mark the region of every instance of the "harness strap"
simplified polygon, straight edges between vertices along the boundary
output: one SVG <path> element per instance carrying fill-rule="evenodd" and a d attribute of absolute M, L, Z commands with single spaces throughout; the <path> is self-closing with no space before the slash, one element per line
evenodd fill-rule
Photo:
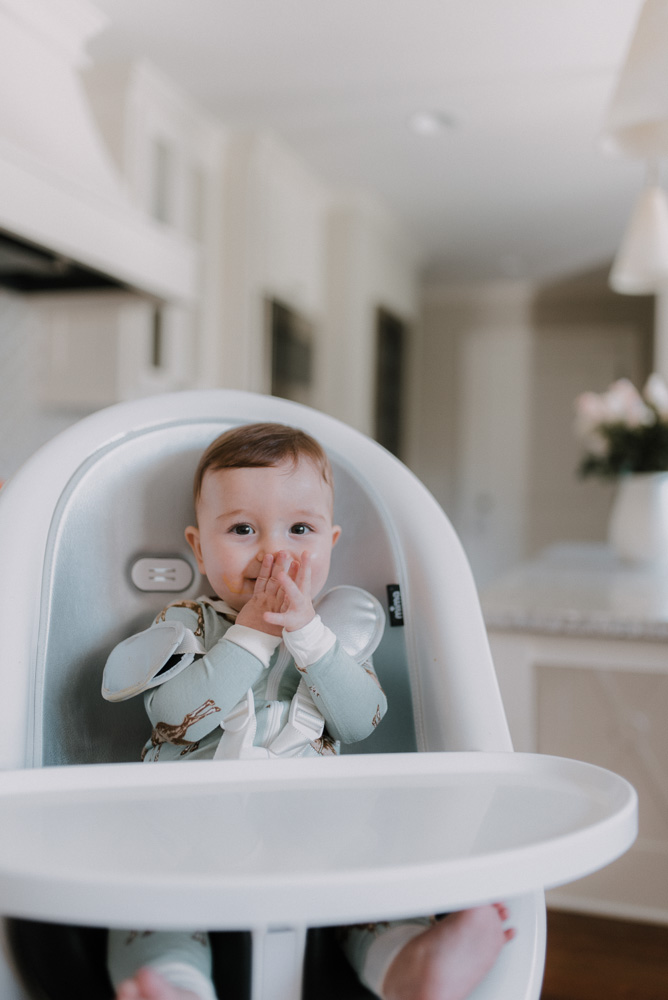
<path fill-rule="evenodd" d="M 297 756 L 304 751 L 309 744 L 320 737 L 324 730 L 324 718 L 316 707 L 303 678 L 292 700 L 287 723 L 271 743 L 269 749 L 273 756 Z"/>
<path fill-rule="evenodd" d="M 254 748 L 253 744 L 257 727 L 253 693 L 250 687 L 246 694 L 222 721 L 220 725 L 223 730 L 222 736 L 214 755 L 214 759 L 243 759 L 259 755 L 252 753 L 254 749 L 259 749 L 264 752 L 259 756 L 266 756 L 264 748 Z"/>
<path fill-rule="evenodd" d="M 244 759 L 301 756 L 310 744 L 321 736 L 324 730 L 324 718 L 316 707 L 303 679 L 292 699 L 287 722 L 268 747 L 254 745 L 257 723 L 253 693 L 251 688 L 220 724 L 223 733 L 213 759 Z"/>

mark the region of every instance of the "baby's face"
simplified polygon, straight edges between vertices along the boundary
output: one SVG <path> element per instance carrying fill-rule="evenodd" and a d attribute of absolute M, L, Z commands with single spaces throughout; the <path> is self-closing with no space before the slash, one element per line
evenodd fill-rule
<path fill-rule="evenodd" d="M 198 526 L 187 528 L 186 535 L 202 573 L 206 575 L 216 594 L 238 612 L 251 597 L 263 557 L 266 553 L 289 552 L 297 562 L 306 551 L 310 554 L 312 570 L 312 598 L 322 589 L 328 576 L 332 549 L 340 534 L 340 528 L 332 524 L 332 492 L 315 465 L 304 457 L 294 466 L 289 462 L 265 468 L 225 469 L 205 472 L 197 510 Z"/>

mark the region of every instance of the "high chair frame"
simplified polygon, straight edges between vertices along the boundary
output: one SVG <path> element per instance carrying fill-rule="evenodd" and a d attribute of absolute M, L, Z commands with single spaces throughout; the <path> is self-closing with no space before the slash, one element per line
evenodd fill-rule
<path fill-rule="evenodd" d="M 41 449 L 0 493 L 1 621 L 5 652 L 0 657 L 0 685 L 6 722 L 0 735 L 0 801 L 11 816 L 17 801 L 22 802 L 15 774 L 23 769 L 51 766 L 40 781 L 23 782 L 39 808 L 73 781 L 87 788 L 91 780 L 111 788 L 169 784 L 180 768 L 191 768 L 193 783 L 212 781 L 212 771 L 177 764 L 173 771 L 126 763 L 135 759 L 147 732 L 141 700 L 110 707 L 98 695 L 105 654 L 122 638 L 146 626 L 153 614 L 174 599 L 191 599 L 204 591 L 182 536 L 183 526 L 192 522 L 191 473 L 202 450 L 219 433 L 233 425 L 267 420 L 303 427 L 328 449 L 336 474 L 335 520 L 345 528 L 333 558 L 328 586 L 354 582 L 386 604 L 390 593 L 393 616 L 374 661 L 390 703 L 388 717 L 370 739 L 346 750 L 382 755 L 377 765 L 367 757 L 344 757 L 341 761 L 268 762 L 287 795 L 302 764 L 339 768 L 353 785 L 368 780 L 375 766 L 395 772 L 398 789 L 406 775 L 442 774 L 461 765 L 461 775 L 483 773 L 494 760 L 495 774 L 517 772 L 476 590 L 463 550 L 445 514 L 411 472 L 376 443 L 329 416 L 288 401 L 230 390 L 177 393 L 118 405 L 86 418 Z M 518 934 L 471 1000 L 538 1000 L 545 952 L 545 904 L 542 889 L 553 877 L 568 880 L 607 862 L 629 846 L 634 834 L 636 804 L 631 789 L 615 776 L 606 777 L 605 808 L 596 818 L 577 816 L 572 863 L 553 864 L 548 857 L 564 857 L 564 830 L 556 831 L 528 882 L 520 878 L 518 896 L 507 900 Z M 253 1000 L 296 1000 L 302 992 L 303 941 L 309 918 L 268 926 L 258 913 L 254 931 Z M 0 911 L 8 915 L 68 921 L 81 910 L 30 901 L 10 862 L 0 863 Z M 0 988 L 8 1000 L 28 997 L 9 959 L 0 969 Z M 401 904 L 401 892 L 381 905 L 370 899 L 367 920 L 408 913 Z M 239 778 L 249 762 L 214 762 L 222 791 Z M 592 801 L 601 794 L 589 784 L 587 767 L 562 777 Z M 119 915 L 105 910 L 103 900 L 81 922 L 105 926 Z M 333 907 L 333 922 L 354 922 L 360 910 Z M 491 871 L 504 863 L 498 851 L 486 852 L 482 862 Z M 212 930 L 232 927 L 222 909 Z M 479 881 L 468 903 L 485 902 Z M 445 884 L 440 910 L 452 906 Z M 6 842 L 10 859 L 17 836 Z M 464 905 L 467 889 L 457 896 L 457 905 Z"/>

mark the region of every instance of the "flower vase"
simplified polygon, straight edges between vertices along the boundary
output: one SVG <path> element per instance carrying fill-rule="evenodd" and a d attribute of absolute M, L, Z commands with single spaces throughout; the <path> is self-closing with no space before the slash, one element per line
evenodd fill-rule
<path fill-rule="evenodd" d="M 626 561 L 668 565 L 668 472 L 624 475 L 620 478 L 609 521 L 609 540 L 619 556 Z"/>

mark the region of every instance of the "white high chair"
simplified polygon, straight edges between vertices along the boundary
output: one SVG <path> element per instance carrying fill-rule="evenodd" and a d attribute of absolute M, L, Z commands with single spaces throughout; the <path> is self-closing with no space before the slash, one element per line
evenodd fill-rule
<path fill-rule="evenodd" d="M 443 511 L 410 472 L 377 444 L 332 418 L 284 400 L 222 390 L 168 395 L 115 406 L 81 421 L 39 451 L 0 493 L 1 619 L 2 625 L 0 771 L 0 912 L 13 919 L 4 922 L 5 961 L 0 970 L 2 1000 L 35 997 L 16 967 L 38 963 L 38 978 L 53 997 L 72 995 L 68 975 L 91 997 L 105 997 L 101 931 L 107 926 L 199 927 L 236 932 L 221 939 L 241 961 L 238 983 L 226 966 L 227 997 L 252 994 L 253 1000 L 298 1000 L 302 995 L 344 1000 L 367 996 L 326 934 L 311 933 L 304 965 L 306 929 L 452 910 L 504 898 L 518 935 L 474 994 L 475 1000 L 536 1000 L 540 993 L 545 947 L 544 887 L 572 880 L 613 860 L 633 843 L 636 826 L 636 793 L 620 777 L 578 762 L 513 753 L 473 581 L 465 556 Z M 328 586 L 351 582 L 375 594 L 389 611 L 388 626 L 374 661 L 391 708 L 373 736 L 334 759 L 181 763 L 156 768 L 136 763 L 148 731 L 141 698 L 111 706 L 100 697 L 101 669 L 112 646 L 145 626 L 164 605 L 206 592 L 182 533 L 192 520 L 191 479 L 198 457 L 211 440 L 231 425 L 268 420 L 301 426 L 322 442 L 332 458 L 336 483 L 335 518 L 345 529 L 334 553 Z M 57 965 L 67 945 L 76 954 Z M 252 958 L 242 935 L 253 935 Z"/>

